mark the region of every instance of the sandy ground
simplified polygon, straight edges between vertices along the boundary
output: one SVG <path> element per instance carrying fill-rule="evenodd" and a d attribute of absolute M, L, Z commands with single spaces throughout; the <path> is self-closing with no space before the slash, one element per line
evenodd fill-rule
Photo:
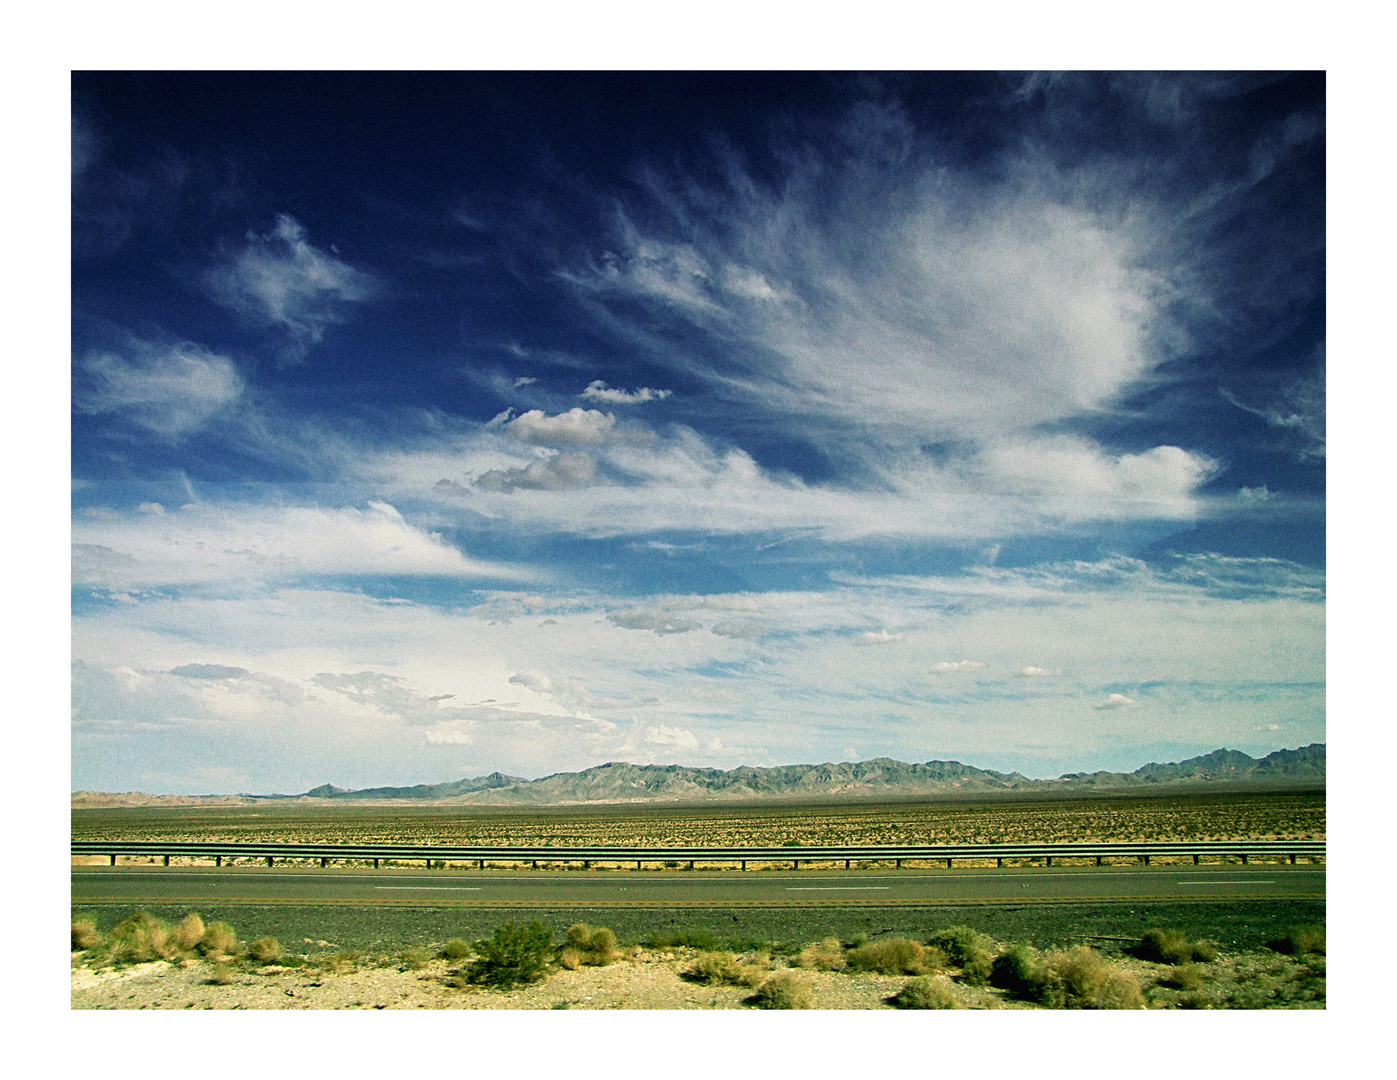
<path fill-rule="evenodd" d="M 235 971 L 228 986 L 211 982 L 212 965 L 199 960 L 176 964 L 159 961 L 119 969 L 91 970 L 75 958 L 71 978 L 72 1009 L 456 1009 L 743 1009 L 752 989 L 698 985 L 680 978 L 697 954 L 688 950 L 656 951 L 636 950 L 632 957 L 606 967 L 556 971 L 541 983 L 508 991 L 454 987 L 449 981 L 459 962 L 431 960 L 419 969 L 364 967 L 332 973 L 316 969 L 269 966 L 253 971 Z M 886 1000 L 908 982 L 906 977 L 801 971 L 797 974 L 812 988 L 815 1009 L 890 1009 Z M 966 1009 L 1015 1007 L 998 999 L 996 993 L 946 982 Z"/>

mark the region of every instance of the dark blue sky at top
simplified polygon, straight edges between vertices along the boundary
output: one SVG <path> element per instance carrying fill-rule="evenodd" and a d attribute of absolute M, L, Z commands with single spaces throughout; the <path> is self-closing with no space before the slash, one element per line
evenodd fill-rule
<path fill-rule="evenodd" d="M 98 73 L 73 75 L 74 128 L 89 163 L 74 183 L 72 296 L 75 398 L 91 383 L 81 358 L 130 340 L 192 342 L 233 359 L 252 390 L 288 423 L 309 419 L 366 440 L 408 444 L 440 422 L 483 422 L 519 401 L 489 382 L 527 373 L 539 407 L 561 413 L 594 378 L 616 387 L 668 387 L 673 398 L 646 406 L 648 423 L 687 425 L 720 445 L 739 444 L 764 468 L 812 482 L 859 482 L 836 452 L 791 424 L 770 423 L 760 407 L 659 359 L 670 344 L 723 364 L 720 346 L 653 311 L 635 319 L 648 333 L 623 333 L 580 301 L 559 271 L 596 265 L 618 247 L 616 206 L 650 235 L 681 237 L 680 222 L 652 193 L 657 175 L 678 187 L 721 188 L 726 161 L 737 160 L 752 183 L 779 194 L 795 162 L 818 157 L 826 169 L 900 170 L 897 147 L 844 146 L 840 124 L 865 101 L 892 105 L 919 135 L 919 153 L 960 176 L 997 184 L 1028 146 L 1066 172 L 1084 163 L 1118 168 L 1124 183 L 1174 213 L 1166 241 L 1207 285 L 1208 302 L 1180 315 L 1191 339 L 1110 413 L 1065 419 L 1056 430 L 1085 433 L 1119 454 L 1168 443 L 1210 456 L 1222 466 L 1201 491 L 1267 487 L 1290 502 L 1192 524 L 1119 525 L 1045 539 L 1002 537 L 1002 563 L 1123 551 L 1151 557 L 1179 550 L 1276 557 L 1323 566 L 1324 461 L 1274 418 L 1294 409 L 1295 387 L 1324 384 L 1324 138 L 1290 139 L 1285 125 L 1297 116 L 1324 117 L 1323 74 L 1186 75 L 1175 80 L 1188 122 L 1165 122 L 1148 92 L 1124 93 L 1109 75 L 1057 79 L 991 74 L 663 73 Z M 212 300 L 199 284 L 205 268 L 252 234 L 267 234 L 283 213 L 297 220 L 312 243 L 377 280 L 375 299 L 325 323 L 320 340 L 289 346 L 279 327 L 255 324 Z M 206 430 L 177 441 L 145 438 L 112 412 L 73 413 L 73 475 L 138 501 L 175 482 L 290 485 L 325 480 L 310 463 L 271 458 Z M 710 538 L 705 572 L 603 540 L 592 573 L 634 590 L 683 588 L 689 575 L 745 587 L 743 544 Z M 953 566 L 970 557 L 953 546 L 869 542 L 846 545 L 837 558 L 849 567 Z M 766 557 L 765 585 L 798 580 L 833 556 L 794 545 Z M 1244 185 L 1268 136 L 1289 147 L 1282 166 Z M 520 538 L 484 528 L 472 538 L 472 552 L 508 551 Z M 531 544 L 567 543 L 575 566 L 589 565 L 588 543 L 536 537 Z"/>

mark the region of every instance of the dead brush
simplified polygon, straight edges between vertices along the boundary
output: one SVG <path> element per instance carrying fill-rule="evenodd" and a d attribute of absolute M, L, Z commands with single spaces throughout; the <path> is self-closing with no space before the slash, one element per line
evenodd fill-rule
<path fill-rule="evenodd" d="M 822 971 L 843 971 L 847 966 L 844 950 L 839 940 L 832 937 L 809 945 L 796 956 L 795 963 L 798 967 Z"/>
<path fill-rule="evenodd" d="M 699 956 L 687 971 L 682 976 L 689 981 L 707 985 L 756 987 L 760 984 L 764 973 L 757 967 L 743 963 L 731 952 L 706 952 Z"/>
<path fill-rule="evenodd" d="M 763 982 L 749 1001 L 761 1009 L 810 1009 L 814 1007 L 811 989 L 804 979 L 790 971 L 779 971 Z"/>
<path fill-rule="evenodd" d="M 848 952 L 845 958 L 847 966 L 855 970 L 876 972 L 891 975 L 922 975 L 945 965 L 947 956 L 938 949 L 930 949 L 918 942 L 902 937 L 893 937 L 869 942 L 858 946 Z"/>
<path fill-rule="evenodd" d="M 956 1009 L 960 1006 L 948 980 L 943 977 L 934 978 L 926 976 L 910 979 L 890 1001 L 897 1007 L 905 1009 Z"/>
<path fill-rule="evenodd" d="M 276 938 L 268 936 L 253 941 L 248 948 L 248 954 L 253 960 L 264 964 L 268 964 L 278 960 L 283 956 L 284 949 Z"/>
<path fill-rule="evenodd" d="M 229 958 L 236 953 L 238 942 L 236 933 L 229 923 L 216 921 L 207 925 L 198 943 L 198 950 L 206 958 L 217 960 Z"/>

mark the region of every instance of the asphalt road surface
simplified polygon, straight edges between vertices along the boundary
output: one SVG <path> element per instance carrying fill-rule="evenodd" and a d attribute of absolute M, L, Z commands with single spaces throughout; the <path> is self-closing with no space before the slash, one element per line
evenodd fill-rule
<path fill-rule="evenodd" d="M 839 906 L 912 906 L 943 903 L 1014 903 L 1051 901 L 1325 899 L 1326 877 L 1324 866 L 1224 865 L 1195 867 L 1070 867 L 934 871 L 664 872 L 434 871 L 288 868 L 74 867 L 71 873 L 71 902 L 150 904 L 340 904 L 397 906 L 670 908 Z"/>

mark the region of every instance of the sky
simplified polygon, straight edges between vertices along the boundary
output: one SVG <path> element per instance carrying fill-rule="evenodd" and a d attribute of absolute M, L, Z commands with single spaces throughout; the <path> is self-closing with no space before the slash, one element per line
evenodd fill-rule
<path fill-rule="evenodd" d="M 1318 73 L 75 73 L 71 79 L 72 788 L 180 793 L 276 792 L 444 781 L 499 771 L 530 778 L 616 760 L 730 767 L 866 759 L 949 760 L 1040 777 L 1183 758 L 1226 746 L 1257 755 L 1326 739 L 1325 77 Z"/>

